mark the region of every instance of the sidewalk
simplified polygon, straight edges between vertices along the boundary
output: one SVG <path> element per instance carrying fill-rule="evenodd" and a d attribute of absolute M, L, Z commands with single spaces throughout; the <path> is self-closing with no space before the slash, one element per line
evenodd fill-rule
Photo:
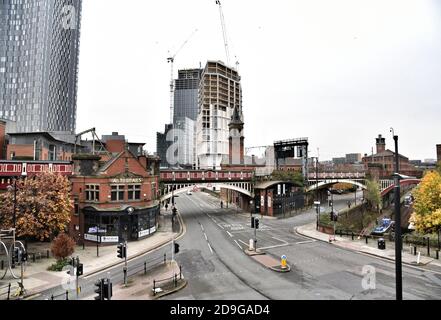
<path fill-rule="evenodd" d="M 183 276 L 180 280 L 178 276 L 176 286 L 173 281 L 174 275 L 180 272 L 178 264 L 174 261 L 169 261 L 165 264 L 148 271 L 146 275 L 142 272 L 129 278 L 127 286 L 123 284 L 113 284 L 112 289 L 113 295 L 111 299 L 114 300 L 153 300 L 175 292 L 185 287 L 187 283 Z M 168 281 L 162 282 L 156 285 L 160 292 L 153 296 L 153 280 L 157 281 L 162 279 L 171 279 Z M 83 300 L 94 300 L 95 294 L 84 298 Z"/>
<path fill-rule="evenodd" d="M 70 277 L 66 272 L 59 272 L 49 271 L 46 269 L 56 261 L 52 256 L 51 258 L 38 260 L 34 263 L 29 258 L 24 274 L 24 285 L 29 296 L 62 284 L 63 280 Z M 84 273 L 83 277 L 122 263 L 121 259 L 117 257 L 116 245 L 99 247 L 99 257 L 97 257 L 97 250 L 96 246 L 86 246 L 84 250 L 82 246 L 77 246 L 72 256 L 80 258 L 80 262 L 83 263 Z M 139 241 L 129 242 L 127 251 L 129 260 L 132 258 L 153 250 L 169 242 L 177 233 L 172 231 L 171 217 L 171 213 L 170 209 L 166 214 L 161 207 L 161 214 L 159 218 L 159 226 L 158 231 L 148 238 Z M 50 243 L 29 244 L 28 251 L 31 252 L 34 250 L 45 251 L 50 248 Z M 0 281 L 0 286 L 13 282 L 19 281 L 12 278 L 10 272 L 8 272 L 6 278 Z M 20 267 L 16 267 L 13 272 L 20 277 Z M 0 274 L 3 275 L 3 269 Z"/>
<path fill-rule="evenodd" d="M 381 250 L 377 248 L 377 240 L 369 239 L 367 245 L 364 238 L 358 239 L 355 237 L 353 241 L 350 237 L 341 237 L 336 235 L 335 240 L 330 244 L 343 248 L 376 256 L 395 261 L 395 247 L 393 243 L 387 241 L 386 250 Z M 424 266 L 429 266 L 436 268 L 436 270 L 441 272 L 441 260 L 437 260 L 433 258 L 421 255 L 420 258 L 419 265 L 417 262 L 417 256 L 411 254 L 409 248 L 403 247 L 402 256 L 402 261 L 404 264 Z M 296 232 L 307 237 L 312 238 L 329 243 L 330 235 L 320 232 L 316 230 L 316 222 L 295 228 Z"/>

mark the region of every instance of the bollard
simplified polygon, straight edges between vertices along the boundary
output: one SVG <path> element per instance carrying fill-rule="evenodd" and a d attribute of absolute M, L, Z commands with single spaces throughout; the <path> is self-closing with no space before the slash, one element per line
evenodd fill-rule
<path fill-rule="evenodd" d="M 182 280 L 182 266 L 181 265 L 179 266 L 180 272 L 180 280 Z"/>
<path fill-rule="evenodd" d="M 153 280 L 153 295 L 157 294 L 156 293 L 156 285 L 155 287 L 156 282 L 157 281 Z"/>
<path fill-rule="evenodd" d="M 147 272 L 147 262 L 144 262 L 144 274 L 148 273 Z"/>
<path fill-rule="evenodd" d="M 51 298 L 51 300 L 54 300 L 54 297 L 52 293 Z"/>
<path fill-rule="evenodd" d="M 415 246 L 413 246 L 413 252 L 415 256 L 417 253 L 417 247 Z"/>
<path fill-rule="evenodd" d="M 166 262 L 166 253 L 164 253 L 164 265 Z"/>
<path fill-rule="evenodd" d="M 50 253 L 48 249 L 47 251 L 47 257 L 49 260 L 50 257 Z"/>
<path fill-rule="evenodd" d="M 436 258 L 438 261 L 439 257 L 439 250 L 436 250 Z"/>
<path fill-rule="evenodd" d="M 174 277 L 174 282 L 176 288 L 177 286 L 177 274 L 175 274 Z"/>
<path fill-rule="evenodd" d="M 70 300 L 69 299 L 68 297 L 69 293 L 66 289 L 66 300 Z"/>
<path fill-rule="evenodd" d="M 10 300 L 10 295 L 11 283 L 9 283 L 8 288 L 8 293 L 7 300 Z"/>
<path fill-rule="evenodd" d="M 1 270 L 5 269 L 4 268 L 4 260 L 1 260 Z"/>
<path fill-rule="evenodd" d="M 431 238 L 427 237 L 427 254 L 429 258 L 430 256 L 430 239 Z"/>
<path fill-rule="evenodd" d="M 365 236 L 365 241 L 367 245 L 368 243 L 368 236 Z"/>
<path fill-rule="evenodd" d="M 351 234 L 352 240 L 354 240 L 354 233 L 352 231 Z"/>
<path fill-rule="evenodd" d="M 35 264 L 36 258 L 36 257 L 35 253 L 31 254 L 33 255 L 32 259 Z"/>

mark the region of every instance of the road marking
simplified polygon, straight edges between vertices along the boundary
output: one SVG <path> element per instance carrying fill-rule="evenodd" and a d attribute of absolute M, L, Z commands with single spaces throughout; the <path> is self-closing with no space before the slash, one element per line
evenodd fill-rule
<path fill-rule="evenodd" d="M 233 238 L 233 235 L 228 231 L 226 231 L 228 235 L 232 238 Z"/>
<path fill-rule="evenodd" d="M 316 242 L 318 240 L 306 240 L 308 241 L 304 241 L 293 243 L 296 244 L 304 244 Z"/>
<path fill-rule="evenodd" d="M 204 231 L 204 236 L 206 240 L 207 242 L 208 240 L 206 233 Z"/>
<path fill-rule="evenodd" d="M 248 244 L 241 240 L 241 239 L 237 240 L 239 241 L 245 245 L 246 246 L 248 246 Z"/>
<path fill-rule="evenodd" d="M 218 224 L 217 224 L 223 231 L 224 229 L 224 227 L 222 225 Z"/>
<path fill-rule="evenodd" d="M 285 244 L 288 244 L 288 242 L 278 238 L 274 237 L 272 237 L 272 238 L 281 242 Z"/>
<path fill-rule="evenodd" d="M 238 245 L 241 250 L 243 250 L 239 243 L 235 240 L 233 241 Z"/>
<path fill-rule="evenodd" d="M 200 224 L 200 226 L 203 233 L 204 231 L 204 229 L 202 224 Z"/>
<path fill-rule="evenodd" d="M 285 244 L 276 245 L 264 247 L 256 248 L 262 250 L 263 250 L 275 248 L 287 246 L 289 245 L 289 243 L 285 243 Z"/>
<path fill-rule="evenodd" d="M 211 246 L 210 243 L 207 242 L 209 248 L 212 254 L 213 254 L 213 251 Z"/>

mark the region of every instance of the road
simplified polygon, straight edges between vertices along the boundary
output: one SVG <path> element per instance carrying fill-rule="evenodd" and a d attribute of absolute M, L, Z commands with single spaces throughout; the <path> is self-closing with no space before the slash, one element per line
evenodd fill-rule
<path fill-rule="evenodd" d="M 250 225 L 250 216 L 242 214 L 237 214 L 234 209 L 221 209 L 218 199 L 200 192 L 190 195 L 182 195 L 175 201 L 188 231 L 180 241 L 181 251 L 175 258 L 183 267 L 183 273 L 189 283 L 186 288 L 165 299 L 217 299 L 221 300 L 276 299 L 395 299 L 395 267 L 394 262 L 342 249 L 323 242 L 315 241 L 295 233 L 294 227 L 315 221 L 316 217 L 315 209 L 287 219 L 261 219 L 260 228 L 257 233 L 257 247 L 278 259 L 283 254 L 287 256 L 292 271 L 288 273 L 277 273 L 262 266 L 243 252 L 253 234 Z M 407 266 L 403 266 L 403 281 L 404 299 L 439 299 L 441 295 L 441 275 L 424 269 Z M 375 267 L 376 289 L 363 289 L 362 282 L 364 277 L 362 269 L 367 266 Z M 339 197 L 334 195 L 334 208 L 339 211 L 346 205 L 348 195 Z"/>

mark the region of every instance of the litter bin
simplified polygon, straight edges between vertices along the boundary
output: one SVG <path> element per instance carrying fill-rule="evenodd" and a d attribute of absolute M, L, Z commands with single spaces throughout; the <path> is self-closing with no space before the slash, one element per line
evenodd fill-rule
<path fill-rule="evenodd" d="M 385 240 L 383 238 L 379 238 L 381 239 L 378 239 L 378 249 L 383 250 L 387 249 L 386 248 Z"/>

